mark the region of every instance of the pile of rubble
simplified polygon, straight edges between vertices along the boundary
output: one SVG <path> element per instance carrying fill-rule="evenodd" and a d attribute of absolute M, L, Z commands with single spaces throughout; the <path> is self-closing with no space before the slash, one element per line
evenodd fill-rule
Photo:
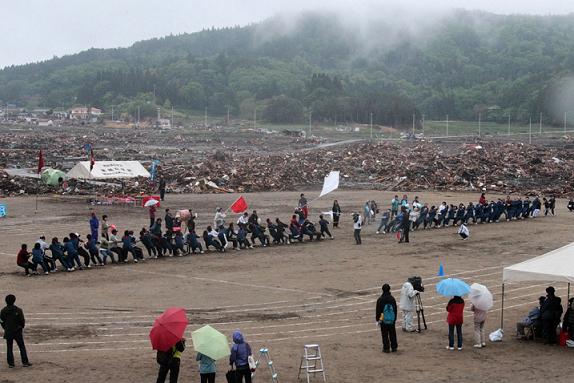
<path fill-rule="evenodd" d="M 160 171 L 168 181 L 168 191 L 175 193 L 191 193 L 246 192 L 300 190 L 321 185 L 324 177 L 332 170 L 339 170 L 341 174 L 341 187 L 357 187 L 386 190 L 487 191 L 505 193 L 538 194 L 566 196 L 572 193 L 574 188 L 574 149 L 568 147 L 558 148 L 511 143 L 506 144 L 494 142 L 461 145 L 446 151 L 442 146 L 429 142 L 417 141 L 392 143 L 357 143 L 318 149 L 304 149 L 257 155 L 255 150 L 241 150 L 236 147 L 205 151 L 203 155 L 194 155 L 185 158 L 178 156 L 162 159 Z M 0 170 L 0 195 L 34 194 L 39 186 L 37 180 L 10 176 Z M 96 186 L 91 184 L 70 182 L 69 194 L 90 194 L 97 187 L 99 193 L 118 192 L 119 181 Z M 148 180 L 127 181 L 124 185 L 124 191 L 132 193 L 150 193 L 155 191 L 156 186 Z M 59 189 L 40 185 L 39 193 L 55 192 Z M 32 149 L 22 149 L 29 151 L 29 155 L 33 154 Z"/>
<path fill-rule="evenodd" d="M 333 148 L 263 156 L 243 155 L 236 152 L 223 158 L 219 155 L 195 164 L 175 162 L 163 169 L 164 174 L 171 183 L 171 190 L 178 193 L 193 192 L 199 193 L 229 191 L 242 192 L 292 190 L 321 185 L 324 177 L 331 170 L 340 170 L 342 178 L 342 185 L 389 190 L 413 190 L 466 191 L 487 190 L 495 192 L 531 194 L 551 194 L 562 196 L 571 193 L 574 187 L 574 151 L 519 144 L 484 143 L 460 146 L 455 153 L 445 154 L 439 146 L 425 141 L 399 144 L 382 143 L 376 144 L 354 144 Z"/>

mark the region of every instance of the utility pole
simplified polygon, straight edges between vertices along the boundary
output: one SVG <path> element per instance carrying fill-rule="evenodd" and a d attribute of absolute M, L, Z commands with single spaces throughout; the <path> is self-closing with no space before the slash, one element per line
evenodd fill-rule
<path fill-rule="evenodd" d="M 113 123 L 114 120 L 114 105 L 112 105 L 111 108 L 111 119 Z"/>
<path fill-rule="evenodd" d="M 140 122 L 140 106 L 138 106 L 137 111 L 137 123 L 136 127 L 139 128 Z"/>
<path fill-rule="evenodd" d="M 370 138 L 372 141 L 373 137 L 373 114 L 371 111 L 370 116 Z"/>
<path fill-rule="evenodd" d="M 157 117 L 158 123 L 161 117 L 160 110 L 162 109 L 159 107 L 157 107 Z"/>
<path fill-rule="evenodd" d="M 412 132 L 414 138 L 415 132 L 415 122 L 416 114 L 413 114 L 412 117 Z"/>
<path fill-rule="evenodd" d="M 227 125 L 229 128 L 230 116 L 230 109 L 228 105 L 227 110 Z"/>
<path fill-rule="evenodd" d="M 174 125 L 174 108 L 172 105 L 171 110 L 171 120 L 170 124 L 173 129 Z"/>
<path fill-rule="evenodd" d="M 481 114 L 479 111 L 478 118 L 478 135 L 480 138 L 481 134 Z"/>
<path fill-rule="evenodd" d="M 532 145 L 532 115 L 530 118 L 530 134 L 528 136 L 528 144 L 531 145 Z"/>
<path fill-rule="evenodd" d="M 204 110 L 204 127 L 207 128 L 207 105 Z"/>
<path fill-rule="evenodd" d="M 450 136 L 449 135 L 449 116 L 447 113 L 446 118 L 446 137 Z"/>
<path fill-rule="evenodd" d="M 542 112 L 540 112 L 539 125 L 539 133 L 541 136 L 542 132 Z"/>
<path fill-rule="evenodd" d="M 569 112 L 565 112 L 564 115 L 564 133 L 566 132 L 567 128 L 567 113 Z"/>
<path fill-rule="evenodd" d="M 509 113 L 508 118 L 508 134 L 510 137 L 511 133 L 511 117 Z"/>
<path fill-rule="evenodd" d="M 257 120 L 256 106 L 254 109 L 254 116 L 253 127 L 255 131 L 256 128 L 256 118 Z"/>
<path fill-rule="evenodd" d="M 425 114 L 422 114 L 422 123 L 421 128 L 422 126 L 422 133 L 424 137 L 425 118 Z"/>
<path fill-rule="evenodd" d="M 311 137 L 312 133 L 312 111 L 310 111 L 309 116 L 309 138 Z"/>

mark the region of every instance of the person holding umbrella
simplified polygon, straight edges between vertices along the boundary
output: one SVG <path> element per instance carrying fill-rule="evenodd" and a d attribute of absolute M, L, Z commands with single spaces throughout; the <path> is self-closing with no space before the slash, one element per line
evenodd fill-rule
<path fill-rule="evenodd" d="M 438 293 L 443 296 L 450 296 L 454 297 L 447 303 L 446 311 L 448 312 L 447 321 L 449 329 L 449 344 L 446 348 L 449 350 L 454 350 L 454 334 L 455 328 L 457 333 L 457 347 L 459 351 L 462 350 L 463 342 L 462 326 L 463 322 L 463 313 L 465 303 L 461 296 L 468 294 L 471 290 L 471 287 L 462 280 L 455 278 L 447 278 L 437 283 L 436 288 Z"/>
<path fill-rule="evenodd" d="M 216 371 L 216 361 L 205 355 L 199 352 L 196 357 L 196 361 L 198 361 L 199 365 L 200 379 L 201 383 L 215 383 Z"/>
<path fill-rule="evenodd" d="M 486 286 L 474 282 L 470 287 L 470 294 L 471 310 L 474 314 L 474 328 L 475 342 L 474 347 L 479 348 L 486 347 L 486 336 L 484 328 L 487 312 L 493 305 L 493 296 Z"/>
<path fill-rule="evenodd" d="M 201 383 L 214 383 L 216 374 L 216 360 L 224 358 L 230 355 L 230 350 L 227 338 L 225 335 L 208 325 L 206 325 L 192 333 L 192 337 L 194 348 L 198 353 L 196 357 L 196 361 L 199 361 L 199 368 Z"/>
<path fill-rule="evenodd" d="M 152 347 L 157 351 L 156 361 L 160 366 L 156 383 L 164 383 L 169 372 L 170 378 L 170 383 L 177 383 L 180 367 L 181 354 L 185 349 L 185 339 L 183 336 L 188 323 L 185 309 L 173 307 L 168 309 L 159 317 L 155 320 L 149 335 Z"/>
<path fill-rule="evenodd" d="M 148 208 L 149 212 L 150 225 L 150 229 L 154 224 L 156 220 L 156 216 L 155 216 L 157 209 L 156 205 L 160 202 L 154 199 L 150 199 L 143 205 Z"/>
<path fill-rule="evenodd" d="M 185 338 L 181 338 L 169 351 L 158 351 L 157 361 L 160 365 L 158 376 L 156 383 L 164 383 L 169 372 L 170 377 L 169 382 L 172 383 L 177 383 L 179 375 L 181 356 L 182 353 L 185 349 Z"/>
<path fill-rule="evenodd" d="M 455 296 L 448 302 L 446 310 L 448 313 L 447 317 L 447 321 L 449 329 L 449 344 L 447 349 L 454 350 L 454 331 L 456 327 L 457 339 L 457 347 L 459 351 L 462 350 L 463 342 L 462 326 L 463 324 L 463 314 L 465 302 L 460 296 Z"/>

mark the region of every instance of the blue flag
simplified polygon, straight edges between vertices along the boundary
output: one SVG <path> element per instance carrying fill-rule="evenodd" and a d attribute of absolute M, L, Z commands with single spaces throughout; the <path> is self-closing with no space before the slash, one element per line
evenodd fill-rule
<path fill-rule="evenodd" d="M 152 163 L 150 171 L 151 180 L 154 181 L 156 177 L 157 173 L 157 167 L 160 163 L 160 161 L 158 160 L 153 160 Z"/>

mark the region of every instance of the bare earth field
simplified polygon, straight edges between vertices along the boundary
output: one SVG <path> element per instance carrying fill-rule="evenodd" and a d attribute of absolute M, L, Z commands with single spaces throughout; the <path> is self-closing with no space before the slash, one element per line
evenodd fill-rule
<path fill-rule="evenodd" d="M 393 236 L 375 235 L 376 225 L 363 228 L 363 246 L 354 245 L 350 213 L 371 198 L 386 207 L 395 192 L 337 191 L 312 204 L 312 217 L 329 208 L 336 197 L 343 208 L 342 227 L 334 230 L 335 240 L 256 249 L 165 259 L 75 272 L 25 278 L 14 262 L 20 243 L 31 244 L 41 234 L 61 237 L 72 231 L 88 233 L 89 206 L 79 197 L 41 197 L 37 214 L 34 210 L 34 198 L 11 198 L 0 200 L 9 206 L 9 218 L 0 220 L 0 296 L 13 292 L 27 315 L 26 340 L 33 368 L 18 368 L 8 371 L 5 362 L 5 343 L 0 345 L 0 382 L 154 382 L 158 368 L 147 337 L 154 318 L 168 306 L 185 306 L 191 323 L 186 334 L 207 323 L 226 333 L 240 328 L 254 351 L 268 346 L 281 382 L 295 382 L 304 343 L 320 343 L 324 357 L 328 382 L 555 382 L 571 382 L 574 352 L 563 348 L 514 340 L 514 323 L 528 311 L 544 293 L 545 284 L 506 286 L 505 341 L 479 350 L 473 349 L 471 312 L 466 314 L 464 351 L 445 351 L 447 336 L 445 305 L 448 299 L 435 294 L 439 261 L 445 264 L 447 274 L 487 285 L 495 295 L 496 303 L 487 320 L 488 333 L 499 327 L 502 267 L 544 253 L 573 241 L 571 218 L 562 200 L 558 201 L 557 216 L 515 222 L 470 226 L 471 240 L 459 241 L 455 228 L 411 232 L 411 244 L 398 244 Z M 382 354 L 380 333 L 374 319 L 374 303 L 384 282 L 390 283 L 397 299 L 401 285 L 410 275 L 421 275 L 428 290 L 422 296 L 429 329 L 420 334 L 398 333 L 399 353 Z M 192 208 L 199 213 L 199 228 L 211 223 L 215 206 L 228 207 L 237 195 L 168 195 L 164 208 Z M 260 218 L 280 217 L 286 221 L 297 201 L 298 192 L 245 194 L 250 207 L 258 210 Z M 95 207 L 99 216 L 106 213 L 118 228 L 138 230 L 149 221 L 143 208 Z M 182 359 L 180 382 L 200 381 L 191 342 Z M 477 201 L 478 194 L 420 194 L 422 201 L 432 203 Z M 225 381 L 226 361 L 219 361 L 217 382 Z M 259 382 L 270 381 L 268 371 L 261 367 L 254 379 Z M 557 294 L 566 300 L 566 285 L 556 284 Z M 309 200 L 319 194 L 309 190 Z"/>

